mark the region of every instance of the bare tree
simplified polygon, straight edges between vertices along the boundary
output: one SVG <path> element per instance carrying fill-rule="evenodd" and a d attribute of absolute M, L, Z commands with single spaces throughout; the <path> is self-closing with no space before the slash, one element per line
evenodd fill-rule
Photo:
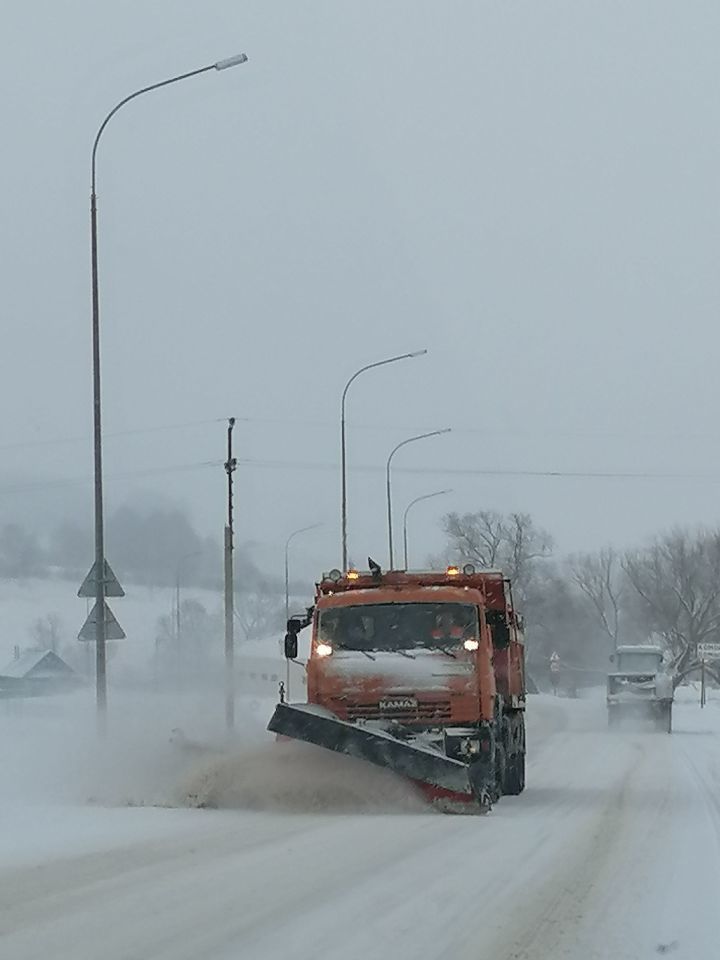
<path fill-rule="evenodd" d="M 62 622 L 59 616 L 55 613 L 50 613 L 45 616 L 37 619 L 31 629 L 31 633 L 33 640 L 33 648 L 39 650 L 45 651 L 50 650 L 57 654 L 61 643 L 62 631 Z"/>
<path fill-rule="evenodd" d="M 582 594 L 589 606 L 597 622 L 610 639 L 614 648 L 617 648 L 620 629 L 621 609 L 626 590 L 626 585 L 623 579 L 619 557 L 611 546 L 597 553 L 575 554 L 568 559 L 571 578 Z"/>
<path fill-rule="evenodd" d="M 552 553 L 553 542 L 550 533 L 536 526 L 530 515 L 525 513 L 511 513 L 504 523 L 504 540 L 506 557 L 504 563 L 505 569 L 512 582 L 520 589 L 525 594 L 534 573 L 535 561 L 549 558 Z"/>
<path fill-rule="evenodd" d="M 251 592 L 241 594 L 238 600 L 235 615 L 241 631 L 245 640 L 263 639 L 273 633 L 281 631 L 284 623 L 284 605 L 279 595 L 275 594 L 267 583 L 262 582 Z"/>
<path fill-rule="evenodd" d="M 468 513 L 461 515 L 454 512 L 447 514 L 443 519 L 443 528 L 450 541 L 450 546 L 461 554 L 463 559 L 485 568 L 492 568 L 497 564 L 499 552 L 503 542 L 503 531 L 504 519 L 502 515 L 493 511 L 482 511 L 475 513 Z"/>
<path fill-rule="evenodd" d="M 533 575 L 536 561 L 550 557 L 552 550 L 552 539 L 549 533 L 536 526 L 530 515 L 523 513 L 513 513 L 506 515 L 493 511 L 479 511 L 465 514 L 449 513 L 444 517 L 442 525 L 448 539 L 448 554 L 483 568 L 501 568 L 508 575 L 521 598 L 525 595 Z"/>
<path fill-rule="evenodd" d="M 720 531 L 700 530 L 696 533 L 677 529 L 657 539 L 647 550 L 627 554 L 623 560 L 623 568 L 640 602 L 640 612 L 644 617 L 648 631 L 660 634 L 673 654 L 675 671 L 680 672 L 697 657 L 697 645 L 705 640 L 716 639 L 720 630 Z"/>

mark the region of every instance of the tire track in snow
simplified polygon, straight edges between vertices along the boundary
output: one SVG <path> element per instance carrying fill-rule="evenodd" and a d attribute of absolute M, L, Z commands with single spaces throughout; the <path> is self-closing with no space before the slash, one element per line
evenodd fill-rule
<path fill-rule="evenodd" d="M 583 905 L 594 896 L 598 875 L 604 866 L 614 856 L 617 839 L 617 823 L 622 818 L 630 784 L 634 771 L 632 760 L 636 753 L 635 747 L 617 781 L 613 786 L 609 803 L 598 808 L 563 837 L 564 842 L 558 851 L 560 855 L 556 870 L 542 877 L 535 890 L 521 900 L 522 930 L 511 933 L 511 938 L 489 951 L 484 946 L 479 956 L 504 960 L 539 960 L 546 957 L 557 958 L 568 954 L 557 952 L 582 919 Z"/>

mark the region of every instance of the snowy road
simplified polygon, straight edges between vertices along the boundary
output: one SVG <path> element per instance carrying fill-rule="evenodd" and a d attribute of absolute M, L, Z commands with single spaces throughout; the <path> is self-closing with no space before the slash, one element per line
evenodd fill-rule
<path fill-rule="evenodd" d="M 208 960 L 291 958 L 295 960 L 366 960 L 389 956 L 419 960 L 492 960 L 684 957 L 711 960 L 720 952 L 720 703 L 678 705 L 675 734 L 607 733 L 601 703 L 532 698 L 530 783 L 524 796 L 504 799 L 489 817 L 449 817 L 426 813 L 392 780 L 334 756 L 316 770 L 313 759 L 248 754 L 238 784 L 228 770 L 200 782 L 246 806 L 257 806 L 263 793 L 271 799 L 272 811 L 72 808 L 8 808 L 0 848 L 0 956 L 5 960 Z M 306 812 L 326 787 L 330 798 L 325 812 Z M 345 806 L 354 791 L 365 808 L 352 813 Z M 331 779 L 339 773 L 345 789 L 332 798 Z M 286 789 L 286 777 L 299 784 L 296 792 Z"/>

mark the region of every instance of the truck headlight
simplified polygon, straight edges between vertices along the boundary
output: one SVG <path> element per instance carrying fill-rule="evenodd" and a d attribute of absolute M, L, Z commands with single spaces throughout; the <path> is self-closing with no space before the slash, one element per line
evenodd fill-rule
<path fill-rule="evenodd" d="M 478 639 L 474 638 L 469 638 L 464 641 L 463 647 L 464 645 L 465 650 L 472 652 L 479 650 L 479 643 Z"/>
<path fill-rule="evenodd" d="M 316 653 L 318 657 L 326 657 L 332 655 L 333 649 L 331 645 L 323 642 L 319 642 L 316 647 Z"/>

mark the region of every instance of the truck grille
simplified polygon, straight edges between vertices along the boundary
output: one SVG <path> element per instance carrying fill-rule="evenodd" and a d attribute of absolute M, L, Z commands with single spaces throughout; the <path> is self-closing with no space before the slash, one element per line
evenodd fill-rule
<path fill-rule="evenodd" d="M 392 719 L 407 722 L 438 722 L 449 721 L 451 716 L 450 701 L 420 701 L 415 708 L 395 709 L 381 709 L 379 702 L 367 703 L 347 703 L 343 705 L 349 722 L 365 719 Z"/>

